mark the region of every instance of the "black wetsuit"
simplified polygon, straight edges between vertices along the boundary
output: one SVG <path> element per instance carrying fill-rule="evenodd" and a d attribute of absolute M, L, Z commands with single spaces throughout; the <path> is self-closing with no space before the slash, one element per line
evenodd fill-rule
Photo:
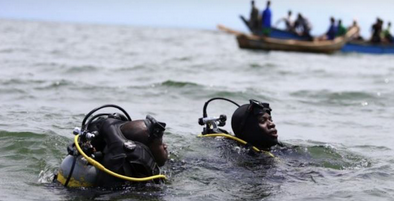
<path fill-rule="evenodd" d="M 117 118 L 112 118 L 111 116 L 106 118 L 102 118 L 92 123 L 89 127 L 89 131 L 99 131 L 99 138 L 91 143 L 98 151 L 102 151 L 103 155 L 102 159 L 99 161 L 103 166 L 112 171 L 119 174 L 131 177 L 139 177 L 137 178 L 152 176 L 160 173 L 160 170 L 154 159 L 153 155 L 147 146 L 141 143 L 129 140 L 121 133 L 121 126 L 128 122 Z M 97 186 L 108 187 L 116 187 L 127 183 L 126 181 L 112 176 L 107 173 L 100 171 L 97 180 Z"/>

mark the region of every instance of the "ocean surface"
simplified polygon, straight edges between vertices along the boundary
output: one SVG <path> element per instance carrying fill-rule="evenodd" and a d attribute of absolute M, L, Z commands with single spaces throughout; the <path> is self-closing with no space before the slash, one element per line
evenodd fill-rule
<path fill-rule="evenodd" d="M 390 55 L 344 54 L 325 55 L 296 53 L 251 51 L 238 49 L 234 36 L 213 30 L 170 28 L 156 28 L 119 25 L 98 25 L 10 20 L 0 20 L 0 200 L 394 200 L 394 140 L 393 136 L 394 104 L 394 57 Z M 132 119 L 144 119 L 147 113 L 168 124 L 164 139 L 170 152 L 170 159 L 163 169 L 169 180 L 163 185 L 109 191 L 97 189 L 68 189 L 52 182 L 53 175 L 66 155 L 66 146 L 73 140 L 72 129 L 80 125 L 85 114 L 96 107 L 109 103 L 118 105 L 127 110 Z M 286 146 L 273 149 L 276 159 L 245 154 L 244 149 L 232 141 L 218 138 L 197 138 L 203 129 L 198 123 L 204 103 L 212 97 L 225 97 L 245 105 L 250 98 L 270 103 L 279 138 Z M 209 116 L 227 115 L 228 119 L 225 129 L 231 131 L 230 120 L 235 106 L 227 102 L 215 101 L 210 104 L 208 110 Z"/>

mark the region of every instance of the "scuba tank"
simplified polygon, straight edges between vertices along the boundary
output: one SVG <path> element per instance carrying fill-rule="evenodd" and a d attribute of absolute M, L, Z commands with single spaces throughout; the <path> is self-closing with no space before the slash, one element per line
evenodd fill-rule
<path fill-rule="evenodd" d="M 97 177 L 99 170 L 94 166 L 89 163 L 83 156 L 79 154 L 74 142 L 67 147 L 68 154 L 61 164 L 58 170 L 58 174 L 56 176 L 56 180 L 65 186 L 72 187 L 93 187 L 96 183 Z M 73 134 L 78 135 L 83 135 L 86 143 L 79 145 L 87 152 L 88 152 L 96 158 L 100 157 L 102 153 L 97 152 L 93 155 L 93 147 L 90 143 L 92 138 L 95 137 L 97 132 L 93 133 L 86 132 L 82 133 L 80 128 L 76 127 L 73 132 Z"/>
<path fill-rule="evenodd" d="M 76 156 L 68 155 L 62 162 L 60 166 L 58 171 L 57 180 L 63 185 L 70 187 L 91 187 L 95 185 L 98 173 L 98 169 L 92 165 L 87 162 L 82 156 Z M 72 172 L 72 176 L 68 181 L 68 177 Z"/>
<path fill-rule="evenodd" d="M 75 135 L 74 142 L 67 147 L 68 152 L 68 156 L 62 161 L 55 179 L 66 187 L 87 187 L 113 185 L 119 184 L 123 181 L 142 182 L 149 181 L 155 179 L 166 179 L 165 175 L 159 175 L 160 171 L 148 147 L 141 143 L 126 139 L 120 130 L 120 126 L 132 120 L 125 110 L 118 106 L 114 105 L 104 105 L 93 110 L 86 115 L 82 122 L 81 128 L 75 128 L 73 134 Z M 121 110 L 123 114 L 113 113 L 115 114 L 103 113 L 91 116 L 94 112 L 106 107 L 113 107 Z M 156 128 L 158 122 L 155 122 L 147 129 Z M 161 125 L 159 132 L 162 136 L 165 125 Z M 150 121 L 155 120 L 148 115 Z M 135 167 L 145 167 L 143 168 L 133 168 Z"/>

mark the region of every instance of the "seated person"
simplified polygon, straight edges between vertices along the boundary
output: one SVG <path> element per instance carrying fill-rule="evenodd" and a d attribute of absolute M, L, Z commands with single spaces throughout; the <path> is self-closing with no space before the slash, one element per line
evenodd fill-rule
<path fill-rule="evenodd" d="M 104 169 L 88 160 L 90 164 L 88 165 L 82 155 L 81 151 L 77 149 L 75 143 L 68 147 L 69 154 L 63 161 L 59 169 L 56 179 L 65 186 L 74 187 L 93 187 L 97 186 L 102 187 L 115 188 L 133 182 L 142 181 L 141 178 L 149 177 L 154 175 L 159 176 L 154 178 L 165 178 L 164 175 L 160 175 L 160 167 L 163 166 L 168 158 L 167 147 L 163 142 L 162 136 L 165 129 L 166 124 L 161 122 L 157 122 L 154 118 L 148 115 L 145 120 L 131 120 L 126 112 L 126 116 L 117 113 L 111 114 L 106 113 L 95 115 L 86 123 L 87 119 L 97 110 L 109 105 L 107 105 L 98 108 L 89 113 L 85 118 L 82 124 L 82 131 L 78 129 L 73 133 L 79 137 L 74 140 L 79 139 L 78 146 L 86 155 L 102 165 Z M 126 179 L 118 177 L 114 174 L 129 178 Z M 150 178 L 143 181 L 150 181 Z"/>
<path fill-rule="evenodd" d="M 391 22 L 388 22 L 388 26 L 387 27 L 382 33 L 382 37 L 385 42 L 392 43 L 394 42 L 394 39 L 390 31 L 391 27 Z"/>
<path fill-rule="evenodd" d="M 294 24 L 292 18 L 292 12 L 290 9 L 288 12 L 288 15 L 280 19 L 276 22 L 276 26 L 282 22 L 282 20 L 285 24 L 285 28 L 286 26 L 285 30 L 288 31 L 294 31 Z"/>
<path fill-rule="evenodd" d="M 294 25 L 293 29 L 298 35 L 302 36 L 306 36 L 310 38 L 312 41 L 312 38 L 310 34 L 311 29 L 311 25 L 307 18 L 306 18 L 300 13 L 299 13 L 295 22 L 294 21 Z"/>
<path fill-rule="evenodd" d="M 341 18 L 340 20 L 339 18 L 337 27 L 338 29 L 336 35 L 336 37 L 344 36 L 346 34 L 347 30 L 343 25 L 342 22 Z"/>
<path fill-rule="evenodd" d="M 357 20 L 354 19 L 352 25 L 347 28 L 347 30 L 353 29 L 354 28 L 358 30 L 356 32 L 353 36 L 352 35 L 350 40 L 361 41 L 365 40 L 363 38 L 360 34 L 360 27 L 358 25 Z"/>

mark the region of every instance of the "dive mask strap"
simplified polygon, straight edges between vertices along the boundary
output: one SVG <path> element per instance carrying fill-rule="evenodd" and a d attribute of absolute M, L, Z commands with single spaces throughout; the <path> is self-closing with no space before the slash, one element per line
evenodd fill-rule
<path fill-rule="evenodd" d="M 271 113 L 272 109 L 270 108 L 269 103 L 265 103 L 252 99 L 250 101 L 251 108 L 252 106 L 251 110 L 253 110 L 253 113 L 254 115 L 267 113 L 271 115 Z"/>
<path fill-rule="evenodd" d="M 254 99 L 250 99 L 249 101 L 250 103 L 248 107 L 245 112 L 245 117 L 241 123 L 241 131 L 243 131 L 245 125 L 248 118 L 253 111 L 253 115 L 255 115 L 267 113 L 271 115 L 271 113 L 272 109 L 270 108 L 269 103 L 265 103 L 258 101 Z"/>
<path fill-rule="evenodd" d="M 148 129 L 149 133 L 149 136 L 150 140 L 157 139 L 163 138 L 162 137 L 165 130 L 166 123 L 155 121 L 157 120 L 152 117 L 153 116 L 147 115 L 145 121 L 144 119 L 145 124 Z"/>

